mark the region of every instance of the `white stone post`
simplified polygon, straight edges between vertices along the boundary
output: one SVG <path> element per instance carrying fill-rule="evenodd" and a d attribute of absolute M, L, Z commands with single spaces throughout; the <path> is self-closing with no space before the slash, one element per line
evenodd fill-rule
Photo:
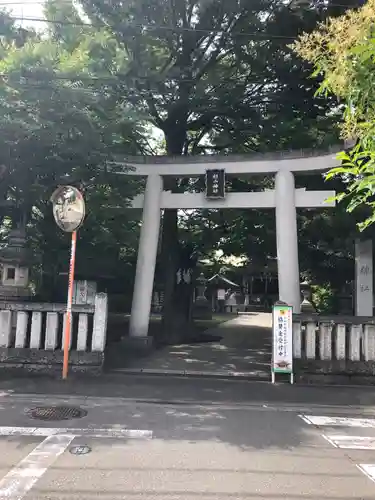
<path fill-rule="evenodd" d="M 293 321 L 293 357 L 296 358 L 300 359 L 302 356 L 302 341 L 301 330 L 302 326 L 301 322 L 298 322 L 294 323 Z"/>
<path fill-rule="evenodd" d="M 297 219 L 295 200 L 295 185 L 293 173 L 289 171 L 278 171 L 275 180 L 276 227 L 278 271 L 279 300 L 283 301 L 292 306 L 294 313 L 299 313 L 301 303 L 298 252 Z"/>
<path fill-rule="evenodd" d="M 373 316 L 373 247 L 372 240 L 360 241 L 362 240 L 356 240 L 355 245 L 355 316 Z"/>
<path fill-rule="evenodd" d="M 8 310 L 1 310 L 0 313 L 0 347 L 9 347 L 11 342 L 12 315 L 12 311 Z"/>
<path fill-rule="evenodd" d="M 95 309 L 93 323 L 93 329 L 91 350 L 94 351 L 104 352 L 106 344 L 107 325 L 108 319 L 108 297 L 106 293 L 98 293 L 95 297 Z"/>
<path fill-rule="evenodd" d="M 30 339 L 30 349 L 40 349 L 41 345 L 42 323 L 42 312 L 40 311 L 33 311 L 32 314 L 31 328 Z"/>
<path fill-rule="evenodd" d="M 342 360 L 346 359 L 346 324 L 338 324 L 336 325 L 336 329 L 335 336 L 336 334 L 335 345 L 336 359 L 338 360 Z"/>
<path fill-rule="evenodd" d="M 139 242 L 135 281 L 133 294 L 129 333 L 130 337 L 147 337 L 151 307 L 154 278 L 158 246 L 160 225 L 160 211 L 163 188 L 163 181 L 161 176 L 156 174 L 152 174 L 148 176 L 145 190 L 143 210 L 143 218 Z"/>
<path fill-rule="evenodd" d="M 58 336 L 59 320 L 58 313 L 54 312 L 47 312 L 46 320 L 45 335 L 45 350 L 55 350 L 57 346 L 58 340 Z M 25 330 L 26 333 L 26 327 Z M 26 325 L 27 327 L 27 322 Z"/>

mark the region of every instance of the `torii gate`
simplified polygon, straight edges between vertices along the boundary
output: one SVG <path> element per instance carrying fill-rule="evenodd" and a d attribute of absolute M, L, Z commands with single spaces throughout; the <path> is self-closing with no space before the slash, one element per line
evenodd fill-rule
<path fill-rule="evenodd" d="M 143 219 L 140 236 L 131 314 L 129 336 L 147 342 L 150 313 L 159 237 L 161 209 L 188 209 L 261 208 L 274 208 L 276 212 L 276 227 L 279 299 L 293 306 L 294 313 L 300 313 L 300 286 L 296 208 L 317 208 L 332 207 L 336 203 L 325 201 L 335 195 L 335 191 L 308 191 L 304 189 L 295 189 L 294 172 L 301 173 L 326 171 L 337 166 L 336 153 L 340 148 L 322 154 L 306 153 L 302 151 L 277 154 L 258 155 L 252 159 L 204 156 L 175 158 L 165 157 L 149 157 L 146 161 L 135 158 L 113 162 L 112 169 L 119 172 L 118 167 L 127 168 L 122 174 L 147 177 L 145 192 L 133 199 L 132 208 L 143 208 Z M 208 169 L 225 169 L 226 176 L 236 175 L 275 174 L 275 190 L 260 192 L 244 192 L 228 193 L 224 199 L 216 200 L 208 200 L 203 193 L 174 193 L 163 190 L 163 178 L 168 176 L 179 177 L 196 177 L 205 175 Z"/>

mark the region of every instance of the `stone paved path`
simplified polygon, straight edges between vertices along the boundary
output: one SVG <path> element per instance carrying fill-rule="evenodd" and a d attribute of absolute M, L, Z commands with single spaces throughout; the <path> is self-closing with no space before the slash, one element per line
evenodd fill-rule
<path fill-rule="evenodd" d="M 211 330 L 207 330 L 204 334 L 211 334 L 214 338 L 214 342 L 196 343 L 168 346 L 155 350 L 143 358 L 131 356 L 124 360 L 122 367 L 115 370 L 133 373 L 141 372 L 148 373 L 161 373 L 222 376 L 229 375 L 242 375 L 270 380 L 271 342 L 271 313 L 252 313 L 248 315 L 241 315 L 236 318 L 223 323 Z"/>

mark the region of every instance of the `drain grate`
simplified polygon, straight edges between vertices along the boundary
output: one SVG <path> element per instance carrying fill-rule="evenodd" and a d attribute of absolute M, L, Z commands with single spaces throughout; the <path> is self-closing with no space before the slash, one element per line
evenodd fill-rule
<path fill-rule="evenodd" d="M 89 446 L 85 445 L 77 445 L 79 446 L 74 446 L 69 449 L 70 453 L 74 455 L 83 455 L 87 454 L 91 452 L 91 448 Z"/>
<path fill-rule="evenodd" d="M 75 419 L 84 417 L 87 415 L 87 411 L 83 409 L 78 407 L 66 406 L 46 406 L 44 407 L 37 407 L 29 409 L 26 413 L 30 418 L 35 419 L 46 421 L 57 421 Z"/>

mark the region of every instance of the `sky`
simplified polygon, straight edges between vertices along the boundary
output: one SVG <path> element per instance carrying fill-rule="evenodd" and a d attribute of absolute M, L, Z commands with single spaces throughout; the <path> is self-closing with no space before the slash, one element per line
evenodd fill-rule
<path fill-rule="evenodd" d="M 22 21 L 22 18 L 26 18 L 43 19 L 43 8 L 44 0 L 0 0 L 0 9 L 6 9 L 11 15 L 21 19 L 17 19 L 17 23 L 26 28 L 29 27 L 33 28 L 36 30 L 43 30 L 46 26 L 45 24 L 37 21 L 36 22 L 28 21 L 29 20 Z"/>
<path fill-rule="evenodd" d="M 0 0 L 0 8 L 4 7 L 8 10 L 11 11 L 14 16 L 21 17 L 43 17 L 43 0 Z"/>
<path fill-rule="evenodd" d="M 4 8 L 12 14 L 15 18 L 20 18 L 16 21 L 25 27 L 31 27 L 37 30 L 45 29 L 46 24 L 38 21 L 32 22 L 26 18 L 43 19 L 43 7 L 46 0 L 0 0 L 0 9 Z M 84 14 L 80 10 L 79 6 L 76 6 L 81 15 L 85 20 Z M 70 0 L 58 0 L 63 3 L 71 2 Z M 21 18 L 25 18 L 24 22 Z"/>

